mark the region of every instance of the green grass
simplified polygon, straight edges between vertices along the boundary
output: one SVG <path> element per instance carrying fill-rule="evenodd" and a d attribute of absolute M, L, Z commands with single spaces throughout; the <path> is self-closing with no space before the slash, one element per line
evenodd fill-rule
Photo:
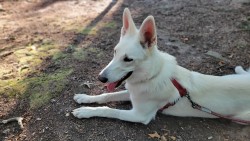
<path fill-rule="evenodd" d="M 35 77 L 22 79 L 23 80 L 17 80 L 15 79 L 3 81 L 0 82 L 0 94 L 2 94 L 6 95 L 10 97 L 27 98 L 29 99 L 30 107 L 31 109 L 37 108 L 45 104 L 50 101 L 50 99 L 59 95 L 65 87 L 68 82 L 67 80 L 67 76 L 71 74 L 73 70 L 71 69 L 67 69 L 69 70 L 60 70 L 56 72 L 49 74 L 41 74 Z"/>
<path fill-rule="evenodd" d="M 241 22 L 240 28 L 245 30 L 250 31 L 250 20 L 245 21 Z"/>
<path fill-rule="evenodd" d="M 104 26 L 104 27 L 111 28 L 112 28 L 112 29 L 117 27 L 117 26 L 116 22 L 112 21 L 112 22 L 105 23 Z"/>
<path fill-rule="evenodd" d="M 57 45 L 50 40 L 43 39 L 41 43 L 31 43 L 26 46 L 21 47 L 17 50 L 14 51 L 13 55 L 16 59 L 18 64 L 18 73 L 14 74 L 10 70 L 8 75 L 16 75 L 11 78 L 4 80 L 0 80 L 0 95 L 5 95 L 9 97 L 21 98 L 25 98 L 29 99 L 30 108 L 36 108 L 41 106 L 48 102 L 52 98 L 59 95 L 65 87 L 67 83 L 67 76 L 70 75 L 73 70 L 68 68 L 67 66 L 63 67 L 59 70 L 55 72 L 51 73 L 41 73 L 38 68 L 42 65 L 44 59 L 51 56 L 52 58 L 52 63 L 57 62 L 61 63 L 65 58 L 69 56 L 61 51 L 61 47 Z M 4 70 L 0 70 L 0 74 L 5 74 L 6 70 L 2 72 Z M 27 77 L 29 74 L 36 74 L 31 77 Z"/>
<path fill-rule="evenodd" d="M 42 74 L 41 76 L 25 80 L 21 83 L 26 83 L 24 84 L 28 85 L 26 90 L 24 94 L 24 96 L 28 97 L 30 101 L 30 106 L 32 109 L 37 108 L 45 104 L 50 101 L 50 99 L 59 95 L 63 90 L 68 82 L 67 80 L 67 76 L 69 76 L 72 72 L 74 70 L 70 69 L 68 70 L 62 70 L 55 72 L 51 74 Z"/>

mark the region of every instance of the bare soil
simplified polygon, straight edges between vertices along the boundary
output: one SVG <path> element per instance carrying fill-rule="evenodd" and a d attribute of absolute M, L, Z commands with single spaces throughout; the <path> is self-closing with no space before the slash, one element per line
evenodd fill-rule
<path fill-rule="evenodd" d="M 207 74 L 219 75 L 232 74 L 235 66 L 242 65 L 245 69 L 250 66 L 250 0 L 189 0 L 142 0 L 138 1 L 126 0 L 122 1 L 108 0 L 10 0 L 0 0 L 0 86 L 5 86 L 2 92 L 0 88 L 0 120 L 18 116 L 24 117 L 24 129 L 20 129 L 19 125 L 15 122 L 7 124 L 0 124 L 0 140 L 42 140 L 55 141 L 112 140 L 127 141 L 136 140 L 140 141 L 149 140 L 218 140 L 229 141 L 233 140 L 242 141 L 250 140 L 250 127 L 237 124 L 224 119 L 183 118 L 167 116 L 158 114 L 155 120 L 151 121 L 149 125 L 145 125 L 112 119 L 101 118 L 77 119 L 70 114 L 71 110 L 82 106 L 73 102 L 73 94 L 78 93 L 87 93 L 91 95 L 97 95 L 106 91 L 103 84 L 98 81 L 96 77 L 101 69 L 111 60 L 113 48 L 119 40 L 123 8 L 129 7 L 135 22 L 138 27 L 146 16 L 151 15 L 155 17 L 157 28 L 159 49 L 175 56 L 180 65 L 191 70 Z M 112 102 L 106 105 L 115 108 L 127 109 L 131 108 L 130 103 Z M 219 53 L 224 59 L 207 55 L 208 50 Z M 26 83 L 13 83 L 9 82 L 29 82 L 28 87 L 24 87 Z M 155 131 L 160 137 L 150 137 Z M 89 88 L 85 85 L 86 81 L 92 83 Z M 39 92 L 36 97 L 32 96 L 35 92 Z M 95 103 L 88 106 L 97 106 Z"/>

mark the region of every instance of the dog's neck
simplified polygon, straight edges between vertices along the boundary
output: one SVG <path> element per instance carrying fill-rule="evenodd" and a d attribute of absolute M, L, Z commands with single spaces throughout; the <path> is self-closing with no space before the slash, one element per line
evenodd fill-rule
<path fill-rule="evenodd" d="M 168 54 L 167 53 L 167 58 L 165 53 L 163 53 L 156 48 L 150 55 L 151 59 L 149 59 L 142 64 L 140 65 L 144 67 L 140 67 L 140 66 L 134 71 L 134 75 L 126 82 L 133 84 L 142 83 L 147 81 L 152 80 L 159 76 L 162 73 L 164 73 L 165 79 L 169 79 L 172 76 L 176 66 L 176 61 L 174 57 Z M 167 66 L 168 69 L 166 70 L 167 69 L 162 67 Z M 172 70 L 169 70 L 169 68 L 172 68 Z M 167 64 L 165 65 L 162 64 Z"/>

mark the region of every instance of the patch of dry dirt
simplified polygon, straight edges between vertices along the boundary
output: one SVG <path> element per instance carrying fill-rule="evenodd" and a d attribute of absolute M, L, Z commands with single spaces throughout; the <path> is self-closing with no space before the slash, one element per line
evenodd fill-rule
<path fill-rule="evenodd" d="M 22 131 L 15 122 L 6 125 L 0 124 L 0 140 L 51 140 L 55 141 L 70 140 L 76 141 L 89 140 L 119 140 L 123 141 L 134 140 L 161 140 L 156 138 L 149 138 L 148 134 L 156 132 L 168 140 L 240 140 L 244 141 L 250 139 L 250 127 L 239 125 L 226 120 L 220 119 L 185 118 L 166 116 L 158 114 L 155 120 L 146 126 L 141 124 L 126 122 L 112 119 L 98 118 L 85 119 L 79 120 L 68 114 L 74 109 L 81 106 L 73 102 L 73 94 L 78 93 L 87 93 L 91 95 L 96 95 L 106 91 L 103 86 L 96 78 L 97 74 L 109 61 L 112 57 L 113 48 L 119 40 L 122 14 L 124 8 L 129 6 L 135 22 L 138 27 L 146 16 L 154 15 L 158 29 L 158 42 L 159 48 L 175 56 L 180 64 L 188 69 L 208 74 L 221 75 L 233 73 L 233 67 L 240 64 L 246 68 L 250 66 L 250 1 L 221 0 L 217 1 L 194 0 L 190 1 L 180 0 L 149 0 L 137 1 L 127 0 L 123 1 L 67 0 L 14 0 L 12 1 L 0 1 L 0 41 L 1 69 L 7 70 L 5 73 L 18 71 L 18 59 L 12 55 L 15 51 L 31 43 L 37 43 L 41 39 L 49 39 L 61 48 L 61 52 L 69 56 L 67 59 L 54 61 L 51 57 L 43 58 L 43 65 L 38 67 L 43 73 L 50 73 L 62 68 L 73 68 L 73 73 L 67 77 L 69 82 L 59 96 L 53 98 L 49 103 L 35 110 L 29 108 L 27 99 L 9 98 L 5 95 L 0 96 L 0 119 L 16 116 L 23 116 L 25 127 Z M 208 51 L 216 51 L 230 62 L 226 62 L 204 54 Z M 129 109 L 131 104 L 125 103 L 114 102 L 106 104 L 111 107 Z M 84 59 L 74 58 L 74 48 L 84 50 Z M 89 89 L 82 84 L 87 81 L 95 84 Z M 13 77 L 17 77 L 17 73 L 12 73 Z"/>

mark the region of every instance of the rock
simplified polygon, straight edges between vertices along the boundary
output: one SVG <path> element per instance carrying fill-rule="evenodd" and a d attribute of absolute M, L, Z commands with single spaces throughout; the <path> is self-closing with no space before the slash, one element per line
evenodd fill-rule
<path fill-rule="evenodd" d="M 227 62 L 231 62 L 229 60 L 223 57 L 222 56 L 220 53 L 213 51 L 208 51 L 208 52 L 204 54 L 211 56 L 220 60 L 226 61 Z"/>
<path fill-rule="evenodd" d="M 211 136 L 209 136 L 208 139 L 209 140 L 213 139 L 213 137 Z"/>
<path fill-rule="evenodd" d="M 37 49 L 36 45 L 32 45 L 31 48 L 33 51 L 37 51 Z"/>
<path fill-rule="evenodd" d="M 71 114 L 68 113 L 67 112 L 65 116 L 67 117 Z"/>
<path fill-rule="evenodd" d="M 55 103 L 57 101 L 55 99 L 51 99 L 50 101 L 51 103 Z"/>

